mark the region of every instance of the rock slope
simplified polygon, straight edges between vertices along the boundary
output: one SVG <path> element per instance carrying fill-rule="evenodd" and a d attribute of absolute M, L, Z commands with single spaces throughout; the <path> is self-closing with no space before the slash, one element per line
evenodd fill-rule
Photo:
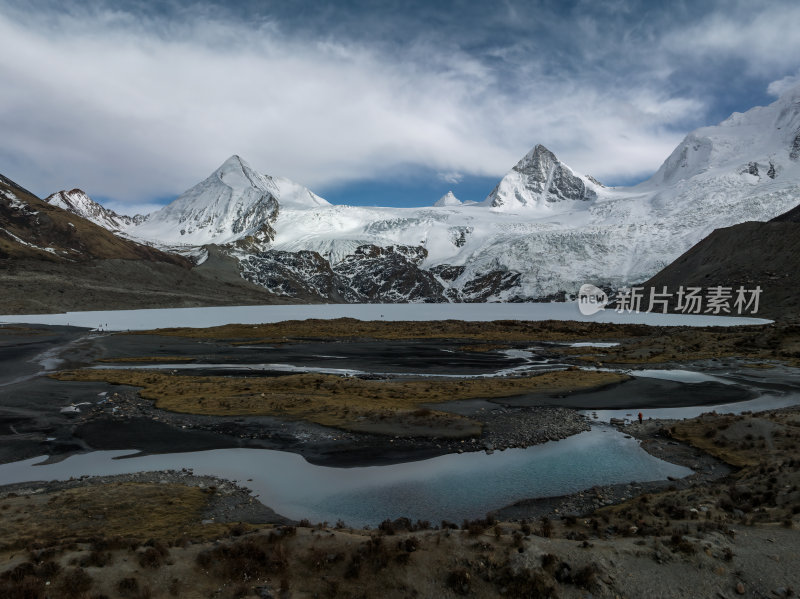
<path fill-rule="evenodd" d="M 718 286 L 729 287 L 734 291 L 740 287 L 750 290 L 759 286 L 762 290 L 759 300 L 758 314 L 781 319 L 800 317 L 800 207 L 767 222 L 749 222 L 716 230 L 643 285 L 660 289 L 665 286 L 675 292 L 680 286 L 705 288 Z"/>

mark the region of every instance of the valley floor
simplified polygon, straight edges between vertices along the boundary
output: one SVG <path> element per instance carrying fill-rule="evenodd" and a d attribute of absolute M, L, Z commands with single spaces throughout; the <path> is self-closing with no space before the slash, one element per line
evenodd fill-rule
<path fill-rule="evenodd" d="M 140 335 L 100 334 L 65 327 L 0 327 L 0 462 L 48 454 L 53 460 L 75 452 L 136 447 L 151 453 L 230 447 L 275 448 L 298 452 L 318 464 L 341 465 L 392 463 L 456 451 L 490 451 L 562 438 L 588 428 L 593 420 L 575 410 L 639 410 L 751 400 L 767 392 L 788 394 L 798 390 L 798 333 L 792 325 L 720 329 L 671 329 L 579 323 L 361 323 L 334 321 L 237 328 L 159 331 Z M 652 454 L 695 470 L 687 479 L 597 487 L 565 497 L 523 501 L 455 529 L 436 523 L 387 522 L 375 531 L 283 520 L 233 484 L 180 472 L 16 485 L 0 489 L 2 596 L 46 596 L 49 587 L 62 597 L 350 596 L 355 597 L 522 596 L 605 597 L 789 596 L 799 587 L 797 547 L 800 409 L 788 408 L 761 414 L 708 415 L 692 420 L 651 420 L 622 426 Z M 689 369 L 711 375 L 709 380 L 693 383 L 627 375 L 624 370 L 643 366 L 661 370 Z M 300 410 L 292 386 L 317 388 L 323 412 Z M 217 397 L 192 386 L 219 383 L 251 386 Z M 359 417 L 347 419 L 332 396 L 353 397 L 347 409 Z M 284 402 L 256 409 L 251 397 L 282 397 Z M 198 400 L 175 402 L 180 388 L 190 388 Z M 617 343 L 606 347 L 572 347 L 578 341 Z M 370 399 L 382 406 L 370 413 Z M 361 431 L 354 423 L 373 423 Z"/>

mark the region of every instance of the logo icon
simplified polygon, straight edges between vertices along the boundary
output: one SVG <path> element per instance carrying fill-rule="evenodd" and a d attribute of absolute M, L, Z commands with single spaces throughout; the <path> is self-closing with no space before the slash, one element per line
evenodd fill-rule
<path fill-rule="evenodd" d="M 608 302 L 608 296 L 603 290 L 591 284 L 585 284 L 580 287 L 577 300 L 579 309 L 582 314 L 588 316 L 595 314 L 605 309 Z"/>

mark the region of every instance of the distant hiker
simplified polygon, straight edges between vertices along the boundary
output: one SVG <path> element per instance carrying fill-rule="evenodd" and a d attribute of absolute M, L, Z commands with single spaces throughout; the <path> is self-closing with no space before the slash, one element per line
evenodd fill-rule
<path fill-rule="evenodd" d="M 638 418 L 640 425 L 643 421 L 643 415 L 640 411 L 638 414 Z"/>

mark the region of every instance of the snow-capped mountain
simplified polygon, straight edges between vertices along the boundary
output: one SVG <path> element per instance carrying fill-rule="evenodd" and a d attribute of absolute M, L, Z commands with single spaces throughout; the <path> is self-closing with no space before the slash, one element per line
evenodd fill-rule
<path fill-rule="evenodd" d="M 60 191 L 46 198 L 45 201 L 49 203 L 81 216 L 113 232 L 121 231 L 144 220 L 145 216 L 137 215 L 133 217 L 122 215 L 104 207 L 90 198 L 86 193 L 79 189 L 73 189 L 69 191 Z"/>
<path fill-rule="evenodd" d="M 434 203 L 435 208 L 436 207 L 461 206 L 462 202 L 454 195 L 452 191 L 448 191 L 447 193 Z"/>
<path fill-rule="evenodd" d="M 537 145 L 508 172 L 483 203 L 496 210 L 513 211 L 521 209 L 537 210 L 544 215 L 555 203 L 572 202 L 587 202 L 596 199 L 595 185 L 589 178 L 577 175 L 567 166 L 557 159 L 553 153 L 542 145 Z"/>
<path fill-rule="evenodd" d="M 573 171 L 544 146 L 537 145 L 510 170 L 482 203 L 462 203 L 450 192 L 429 208 L 379 208 L 332 205 L 295 182 L 259 174 L 237 156 L 230 158 L 206 180 L 181 195 L 177 200 L 143 220 L 121 228 L 125 234 L 163 245 L 229 244 L 246 278 L 276 292 L 333 301 L 515 301 L 556 297 L 575 292 L 585 282 L 615 288 L 646 280 L 715 229 L 750 220 L 768 220 L 800 204 L 800 86 L 768 106 L 733 115 L 718 126 L 700 128 L 688 135 L 649 180 L 628 189 L 605 187 L 592 178 Z M 407 281 L 398 287 L 391 281 Z"/>
<path fill-rule="evenodd" d="M 150 214 L 131 217 L 120 215 L 93 201 L 82 190 L 62 191 L 51 195 L 45 200 L 125 236 L 168 247 L 236 244 L 263 250 L 275 235 L 272 226 L 280 208 L 301 209 L 329 206 L 329 203 L 306 188 L 288 179 L 259 174 L 237 155 L 228 159 L 206 179 L 185 192 L 170 204 Z"/>
<path fill-rule="evenodd" d="M 274 236 L 272 224 L 277 216 L 280 205 L 294 209 L 304 209 L 330 205 L 306 188 L 287 179 L 276 178 L 257 173 L 239 156 L 234 155 L 227 160 L 205 180 L 185 192 L 169 205 L 148 215 L 144 220 L 126 229 L 127 234 L 171 245 L 189 245 L 224 244 L 242 242 L 259 245 L 267 244 Z"/>

